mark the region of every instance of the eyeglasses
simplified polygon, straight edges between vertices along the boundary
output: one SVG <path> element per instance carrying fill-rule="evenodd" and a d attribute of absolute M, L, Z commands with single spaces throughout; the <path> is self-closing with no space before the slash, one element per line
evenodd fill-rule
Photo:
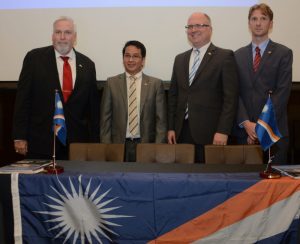
<path fill-rule="evenodd" d="M 139 55 L 134 55 L 136 54 L 132 55 L 128 54 L 124 54 L 124 58 L 130 60 L 130 59 L 135 60 L 139 60 L 137 59 L 143 58 Z"/>
<path fill-rule="evenodd" d="M 211 26 L 207 24 L 195 24 L 193 25 L 189 25 L 185 26 L 185 29 L 189 31 L 194 30 L 192 29 L 199 30 L 206 28 Z"/>
<path fill-rule="evenodd" d="M 63 31 L 59 30 L 55 30 L 53 33 L 56 35 L 63 35 L 61 34 L 66 35 L 73 35 L 74 33 L 74 31 L 70 30 Z"/>

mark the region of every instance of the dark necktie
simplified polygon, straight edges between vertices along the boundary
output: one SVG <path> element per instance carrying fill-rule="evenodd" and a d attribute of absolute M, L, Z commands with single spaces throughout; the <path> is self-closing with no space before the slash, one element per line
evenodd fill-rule
<path fill-rule="evenodd" d="M 260 47 L 259 49 L 258 45 L 255 49 L 256 53 L 255 54 L 253 65 L 253 71 L 256 72 L 257 72 L 261 59 Z"/>
<path fill-rule="evenodd" d="M 72 74 L 70 65 L 68 61 L 69 57 L 63 57 L 61 56 L 64 62 L 63 69 L 63 80 L 62 93 L 63 91 L 64 102 L 67 102 L 68 99 L 71 94 L 73 89 L 72 80 Z"/>

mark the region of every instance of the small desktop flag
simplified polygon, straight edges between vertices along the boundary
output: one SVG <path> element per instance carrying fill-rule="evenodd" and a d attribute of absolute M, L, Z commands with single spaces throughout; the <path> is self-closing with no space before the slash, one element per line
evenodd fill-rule
<path fill-rule="evenodd" d="M 273 109 L 273 105 L 271 100 L 270 97 L 269 97 L 257 122 L 255 130 L 259 141 L 264 151 L 268 149 L 282 137 L 282 136 L 277 127 L 275 115 L 275 113 Z"/>
<path fill-rule="evenodd" d="M 64 115 L 63 106 L 58 92 L 56 92 L 55 95 L 55 108 L 53 120 L 53 129 L 55 134 L 60 141 L 63 145 L 66 145 L 66 139 L 67 131 L 65 123 L 65 119 Z"/>

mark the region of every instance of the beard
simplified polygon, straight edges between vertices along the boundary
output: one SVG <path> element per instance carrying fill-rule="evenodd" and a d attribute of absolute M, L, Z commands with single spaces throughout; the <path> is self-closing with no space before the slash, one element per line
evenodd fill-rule
<path fill-rule="evenodd" d="M 67 54 L 71 51 L 72 47 L 71 44 L 67 43 L 64 43 L 58 42 L 54 44 L 55 49 L 62 55 L 66 55 Z"/>

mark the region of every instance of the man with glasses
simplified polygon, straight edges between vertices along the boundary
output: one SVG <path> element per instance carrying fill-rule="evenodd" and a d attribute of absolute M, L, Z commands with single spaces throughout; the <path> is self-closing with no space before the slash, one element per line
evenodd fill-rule
<path fill-rule="evenodd" d="M 273 162 L 282 164 L 287 163 L 287 154 L 289 142 L 288 137 L 287 105 L 292 85 L 292 69 L 293 55 L 292 50 L 280 44 L 273 42 L 269 37 L 269 33 L 273 27 L 273 13 L 270 7 L 265 4 L 257 4 L 250 8 L 248 16 L 248 26 L 252 36 L 252 40 L 250 44 L 237 50 L 235 54 L 238 66 L 240 87 L 240 92 L 239 107 L 237 117 L 237 125 L 234 129 L 238 144 L 254 144 L 258 143 L 257 136 L 255 130 L 256 123 L 269 96 L 269 92 L 272 91 L 271 98 L 275 113 L 278 128 L 283 137 L 271 148 L 273 157 Z"/>
<path fill-rule="evenodd" d="M 124 73 L 108 78 L 103 94 L 101 106 L 100 135 L 100 139 L 102 143 L 125 143 L 125 161 L 131 162 L 136 160 L 136 143 L 161 143 L 166 142 L 166 99 L 162 81 L 156 78 L 144 74 L 142 70 L 145 64 L 146 50 L 145 46 L 139 41 L 132 40 L 127 42 L 122 50 L 123 58 L 123 64 L 125 69 Z"/>
<path fill-rule="evenodd" d="M 228 136 L 231 131 L 237 107 L 238 95 L 238 80 L 235 60 L 234 59 L 233 51 L 222 49 L 211 44 L 212 28 L 210 17 L 204 13 L 194 13 L 189 17 L 186 29 L 187 37 L 193 48 L 176 56 L 174 63 L 169 93 L 168 110 L 168 143 L 172 144 L 179 143 L 191 143 L 196 145 L 196 162 L 204 163 L 204 145 L 208 144 L 223 145 L 227 145 Z"/>

